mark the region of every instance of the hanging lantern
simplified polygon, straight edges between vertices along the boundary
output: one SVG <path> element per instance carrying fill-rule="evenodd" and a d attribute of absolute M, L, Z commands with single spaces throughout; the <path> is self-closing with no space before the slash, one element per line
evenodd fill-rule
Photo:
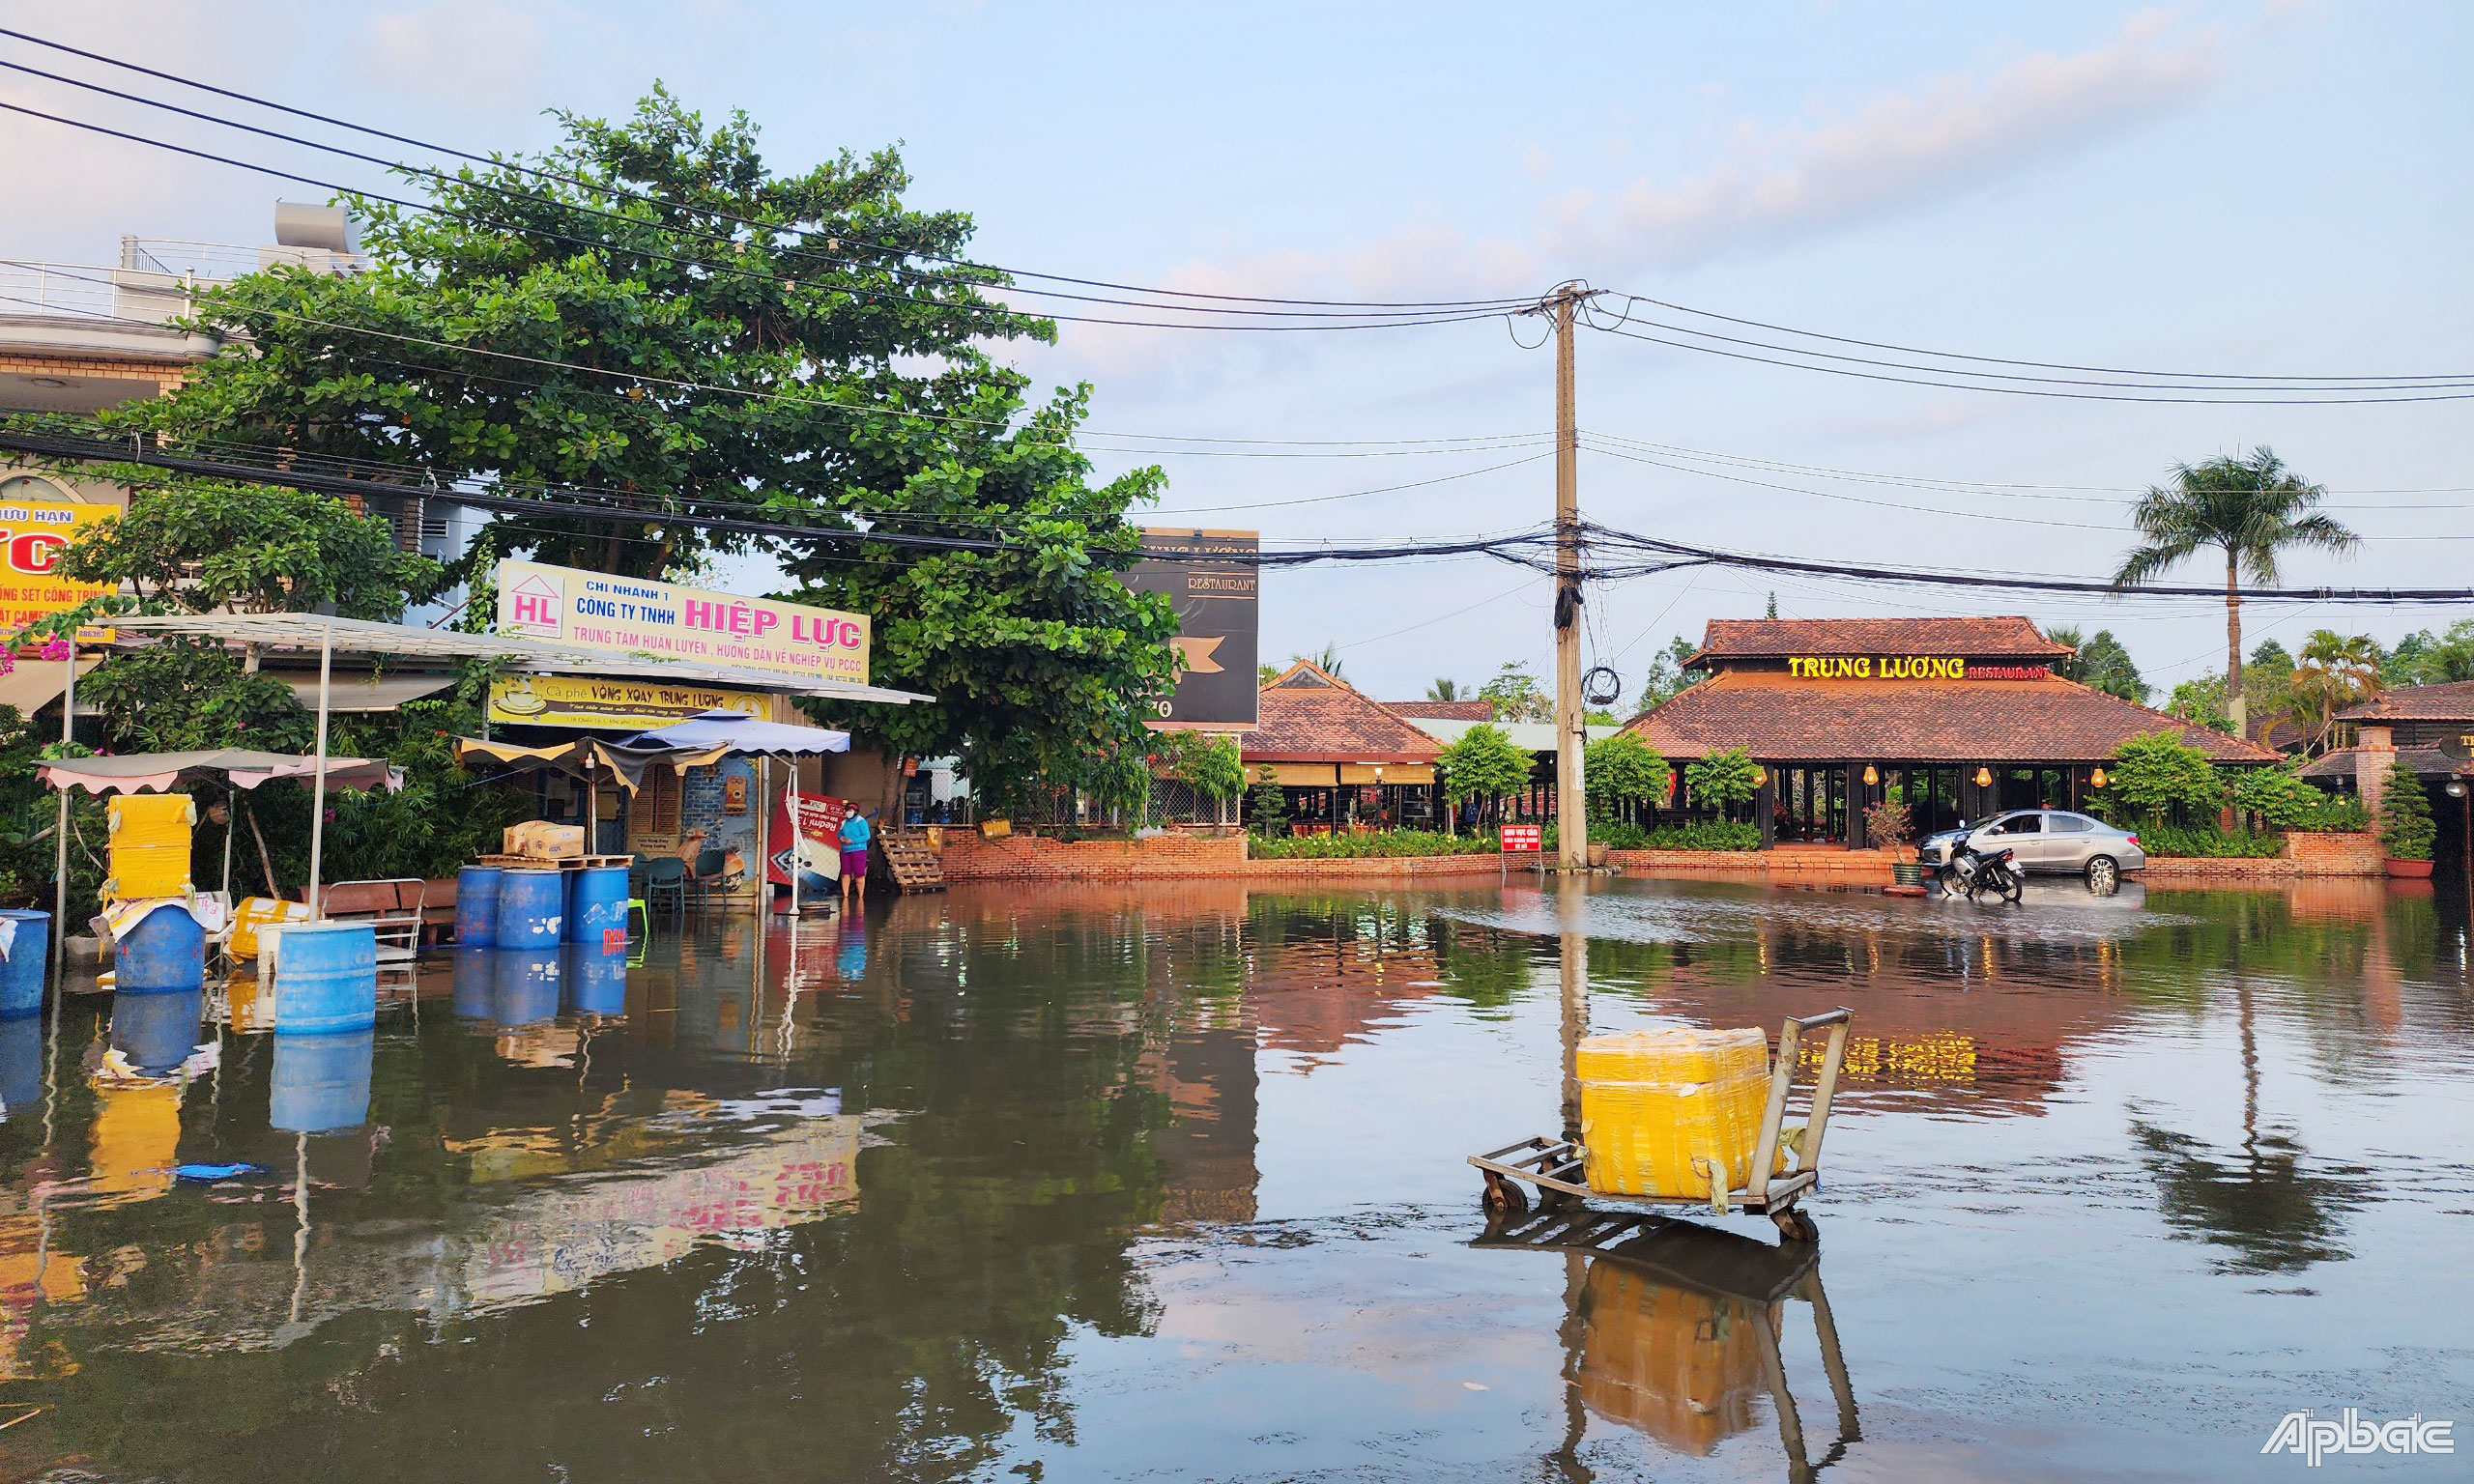
<path fill-rule="evenodd" d="M 1875 765 L 1867 764 L 1863 774 L 1863 784 L 1869 787 L 1879 784 L 1879 776 Z"/>
<path fill-rule="evenodd" d="M 2090 781 L 2092 786 L 2100 789 L 2108 786 L 2108 777 L 2104 769 L 2100 766 L 2092 770 Z"/>
<path fill-rule="evenodd" d="M 1757 788 L 1766 785 L 1768 782 L 1767 769 L 1756 766 L 1753 781 Z"/>
<path fill-rule="evenodd" d="M 1980 766 L 1975 775 L 1974 781 L 1977 786 L 1982 787 L 1992 786 L 1993 779 L 1988 767 Z"/>

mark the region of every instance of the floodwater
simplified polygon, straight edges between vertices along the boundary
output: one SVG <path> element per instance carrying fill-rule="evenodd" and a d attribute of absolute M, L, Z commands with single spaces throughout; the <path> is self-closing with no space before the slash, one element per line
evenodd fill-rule
<path fill-rule="evenodd" d="M 0 1026 L 0 1477 L 91 1481 L 459 1480 L 2201 1479 L 2301 1475 L 2305 1458 L 2260 1454 L 2287 1413 L 2450 1420 L 2474 1433 L 2474 1016 L 2462 899 L 2376 882 L 2095 897 L 2040 883 L 2018 907 L 1697 882 L 1609 882 L 1568 891 L 1270 892 L 1236 884 L 974 890 L 872 903 L 864 922 L 665 927 L 634 966 L 472 955 L 433 966 L 368 1043 L 277 1042 L 245 983 L 226 998 L 72 996 L 56 1019 Z M 1768 1220 L 1704 1215 L 1558 1248 L 1483 1218 L 1467 1155 L 1558 1128 L 1564 1026 L 1760 1025 L 1846 1004 L 1856 1016 L 1815 1213 L 1820 1243 L 1782 1248 Z M 2373 1455 L 2322 1468 L 2462 1478 L 2456 1457 Z"/>

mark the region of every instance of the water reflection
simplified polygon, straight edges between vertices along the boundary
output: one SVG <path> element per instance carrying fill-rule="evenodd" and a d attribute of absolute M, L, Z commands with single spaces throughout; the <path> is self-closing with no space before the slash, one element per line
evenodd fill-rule
<path fill-rule="evenodd" d="M 0 1477 L 73 1466 L 113 1478 L 435 1477 L 446 1455 L 479 1476 L 677 1477 L 938 1479 L 1098 1476 L 1774 1473 L 1825 1467 L 1856 1442 L 1856 1400 L 1812 1254 L 1683 1222 L 1553 1237 L 1566 1270 L 1466 1248 L 1476 1194 L 1459 1156 L 1552 1124 L 1568 1028 L 1762 1024 L 1844 1002 L 1856 1009 L 1823 1213 L 1853 1350 L 1920 1434 L 2086 1372 L 2084 1334 L 2020 1369 L 2046 1321 L 1994 1311 L 2031 1205 L 2068 1241 L 2035 1248 L 2037 1303 L 2114 1319 L 2137 1284 L 2200 1316 L 2159 1347 L 2209 1385 L 2237 1386 L 2210 1356 L 2271 1344 L 2228 1319 L 2202 1251 L 2229 1272 L 2288 1272 L 2348 1255 L 2347 1283 L 2374 1285 L 2403 1246 L 2385 1215 L 2462 1201 L 2461 1181 L 2367 1184 L 2363 1134 L 2322 1109 L 2336 1096 L 2378 1097 L 2397 1126 L 2439 1130 L 2396 1162 L 2446 1162 L 2460 1125 L 2430 1100 L 2428 1058 L 2466 1043 L 2466 932 L 2449 902 L 2364 887 L 2043 900 L 1965 915 L 1852 895 L 1630 883 L 1591 891 L 1261 892 L 1241 881 L 1175 887 L 1018 887 L 872 903 L 865 916 L 803 923 L 687 922 L 640 945 L 641 962 L 455 955 L 357 1046 L 315 1049 L 259 1033 L 242 983 L 195 1013 L 72 999 L 50 1054 L 0 1033 L 0 1377 L 43 1416 L 0 1436 Z M 1917 1293 L 1974 1295 L 1917 1321 Z M 182 1165 L 256 1169 L 182 1180 Z"/>
<path fill-rule="evenodd" d="M 1490 1226 L 1477 1246 L 1563 1254 L 1567 1265 L 1567 1322 L 1559 1333 L 1568 1355 L 1564 1374 L 1571 1401 L 1561 1444 L 1546 1461 L 1562 1477 L 1591 1477 L 1582 1461 L 1587 1413 L 1645 1435 L 1675 1453 L 1707 1458 L 1723 1441 L 1757 1427 L 1760 1401 L 1769 1402 L 1791 1480 L 1804 1480 L 1840 1459 L 1860 1436 L 1857 1404 L 1819 1270 L 1819 1248 L 1805 1242 L 1781 1247 L 1688 1222 L 1611 1213 L 1552 1213 Z M 1836 1414 L 1835 1439 L 1816 1463 L 1808 1453 L 1800 1413 L 1790 1386 L 1781 1344 L 1789 1298 L 1808 1305 Z"/>

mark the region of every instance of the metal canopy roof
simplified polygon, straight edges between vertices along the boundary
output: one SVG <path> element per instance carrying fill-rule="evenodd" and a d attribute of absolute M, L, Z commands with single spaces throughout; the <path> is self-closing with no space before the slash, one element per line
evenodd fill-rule
<path fill-rule="evenodd" d="M 317 649 L 326 644 L 347 652 L 445 659 L 506 659 L 535 671 L 716 685 L 762 692 L 896 704 L 934 700 L 934 697 L 918 693 L 725 666 L 682 662 L 600 650 L 523 636 L 473 634 L 309 614 L 282 613 L 128 616 L 109 619 L 113 629 L 141 634 L 183 633 L 266 646 Z"/>

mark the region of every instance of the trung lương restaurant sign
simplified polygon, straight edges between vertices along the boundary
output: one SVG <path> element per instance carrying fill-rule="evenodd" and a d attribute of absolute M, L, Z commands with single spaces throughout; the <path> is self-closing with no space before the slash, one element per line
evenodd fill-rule
<path fill-rule="evenodd" d="M 621 653 L 782 672 L 816 679 L 866 684 L 869 672 L 870 622 L 865 615 L 630 578 L 510 559 L 498 563 L 498 619 L 501 630 Z"/>
<path fill-rule="evenodd" d="M 1799 656 L 1787 659 L 1790 676 L 1807 678 L 1891 680 L 2030 680 L 2047 678 L 2048 667 L 1973 663 L 1960 656 Z"/>

